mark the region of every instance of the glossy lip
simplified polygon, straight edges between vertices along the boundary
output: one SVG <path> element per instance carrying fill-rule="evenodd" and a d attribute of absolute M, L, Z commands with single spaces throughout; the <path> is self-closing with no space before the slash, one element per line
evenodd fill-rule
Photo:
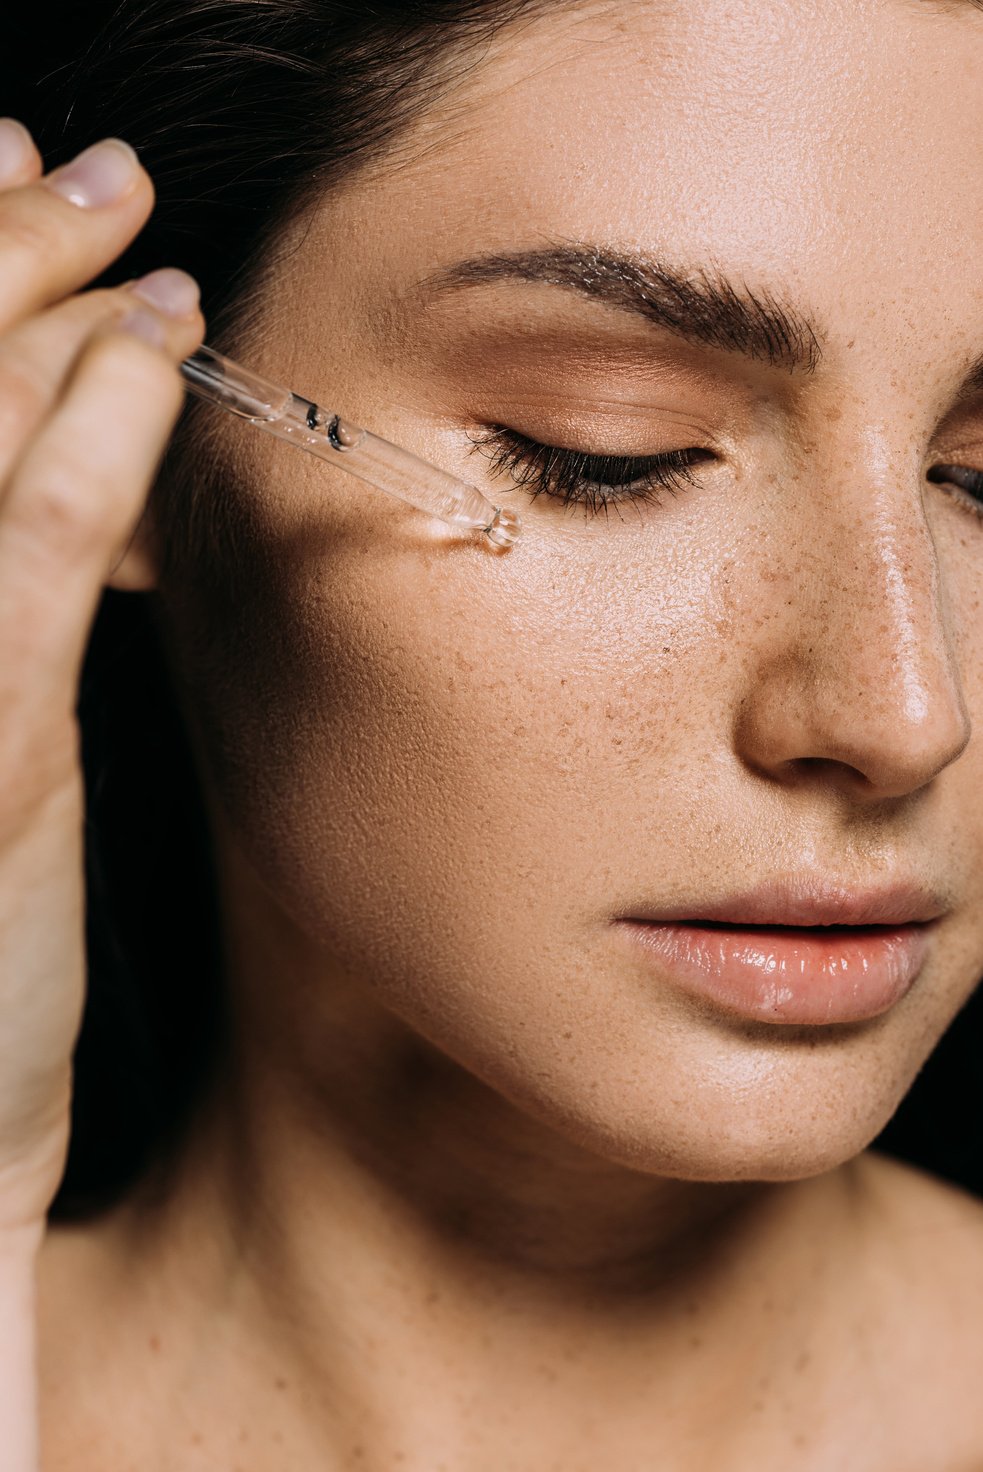
<path fill-rule="evenodd" d="M 654 961 L 657 974 L 719 1010 L 746 1020 L 775 1024 L 815 1026 L 859 1022 L 879 1016 L 895 1005 L 913 986 L 929 954 L 936 921 L 946 910 L 936 894 L 912 882 L 861 891 L 814 877 L 786 876 L 730 898 L 655 911 L 643 909 L 616 917 L 616 925 L 646 959 Z"/>

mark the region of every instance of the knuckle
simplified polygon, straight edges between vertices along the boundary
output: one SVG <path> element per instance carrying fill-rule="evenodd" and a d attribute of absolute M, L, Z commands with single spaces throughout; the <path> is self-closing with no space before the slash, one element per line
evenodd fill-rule
<path fill-rule="evenodd" d="M 57 336 L 63 340 L 68 348 L 74 349 L 83 339 L 78 334 L 95 331 L 101 323 L 111 321 L 114 315 L 121 315 L 123 308 L 120 296 L 121 288 L 104 288 L 88 289 L 65 298 L 44 309 L 35 320 L 53 337 Z"/>
<path fill-rule="evenodd" d="M 38 709 L 25 672 L 20 690 L 5 689 L 8 710 L 22 709 L 22 718 L 16 722 L 8 718 L 0 725 L 0 761 L 5 778 L 0 783 L 0 827 L 4 840 L 9 840 L 11 823 L 36 809 L 38 798 L 61 787 L 74 776 L 79 759 L 78 733 L 71 715 L 71 695 L 68 691 L 63 702 L 64 709 L 53 709 L 50 697 L 46 699 L 42 711 Z M 30 669 L 25 661 L 24 671 Z"/>
<path fill-rule="evenodd" d="M 33 421 L 46 406 L 51 398 L 51 387 L 40 370 L 26 357 L 16 361 L 0 349 L 0 425 L 16 426 Z"/>
<path fill-rule="evenodd" d="M 92 370 L 109 380 L 129 395 L 150 393 L 168 396 L 181 386 L 177 367 L 165 357 L 163 353 L 124 331 L 111 331 L 94 341 L 89 351 L 89 362 Z"/>
<path fill-rule="evenodd" d="M 0 208 L 0 260 L 5 256 L 25 256 L 30 258 L 33 266 L 53 269 L 59 264 L 63 250 L 63 243 L 59 232 L 54 228 L 52 220 L 39 210 L 28 211 L 23 206 L 23 201 L 18 201 L 16 207 Z"/>
<path fill-rule="evenodd" d="M 42 470 L 38 471 L 31 484 L 21 530 L 27 532 L 34 543 L 62 558 L 95 553 L 104 545 L 108 547 L 117 531 L 119 516 L 113 515 L 110 488 L 98 483 L 98 479 L 64 454 L 48 457 Z"/>

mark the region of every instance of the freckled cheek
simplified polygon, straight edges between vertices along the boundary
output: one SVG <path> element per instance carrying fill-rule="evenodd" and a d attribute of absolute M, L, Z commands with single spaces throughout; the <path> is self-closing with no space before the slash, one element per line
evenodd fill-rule
<path fill-rule="evenodd" d="M 566 599 L 535 579 L 508 592 L 458 572 L 446 561 L 424 568 L 403 558 L 334 564 L 328 576 L 310 566 L 271 579 L 249 612 L 249 655 L 238 670 L 235 726 L 226 743 L 237 746 L 238 779 L 228 801 L 279 889 L 295 898 L 307 928 L 323 926 L 326 940 L 384 910 L 388 929 L 444 933 L 456 914 L 472 928 L 474 906 L 547 925 L 623 891 L 639 864 L 652 871 L 681 822 L 691 827 L 690 793 L 709 739 L 708 711 L 720 706 L 706 687 L 718 669 L 718 638 L 712 629 L 696 637 L 662 612 L 648 619 L 631 586 L 591 594 L 589 577 Z M 625 854 L 628 832 L 642 840 L 642 853 Z"/>
<path fill-rule="evenodd" d="M 954 652 L 960 664 L 967 702 L 977 730 L 983 719 L 983 529 L 970 525 L 968 535 L 962 523 L 964 519 L 943 504 L 935 506 L 929 503 L 932 514 L 930 524 L 938 556 L 949 626 L 954 639 Z"/>

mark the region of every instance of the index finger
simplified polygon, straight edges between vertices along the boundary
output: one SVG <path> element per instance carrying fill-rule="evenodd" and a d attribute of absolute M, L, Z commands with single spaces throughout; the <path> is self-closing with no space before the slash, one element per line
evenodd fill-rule
<path fill-rule="evenodd" d="M 153 185 L 134 152 L 123 140 L 105 138 L 47 176 L 0 192 L 0 333 L 85 286 L 119 256 L 146 221 L 155 203 Z"/>

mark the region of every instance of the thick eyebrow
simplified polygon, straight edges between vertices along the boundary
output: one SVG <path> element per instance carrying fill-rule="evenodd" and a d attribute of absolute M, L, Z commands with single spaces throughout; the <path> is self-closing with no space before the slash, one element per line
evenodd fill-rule
<path fill-rule="evenodd" d="M 434 294 L 497 280 L 533 281 L 568 288 L 620 310 L 631 312 L 691 342 L 739 353 L 793 373 L 814 374 L 823 358 L 823 333 L 818 326 L 767 291 L 753 291 L 743 282 L 739 287 L 722 275 L 705 270 L 683 271 L 664 263 L 597 246 L 556 245 L 545 248 L 481 254 L 443 267 L 419 283 Z"/>
<path fill-rule="evenodd" d="M 742 354 L 796 374 L 813 375 L 822 362 L 828 336 L 818 324 L 766 290 L 751 290 L 743 281 L 739 288 L 723 275 L 705 270 L 683 271 L 663 263 L 598 246 L 558 245 L 545 248 L 481 254 L 447 265 L 418 283 L 422 289 L 438 293 L 498 280 L 536 281 L 567 288 L 621 310 L 632 312 L 688 341 Z M 983 392 L 983 353 L 971 363 L 958 396 L 960 400 Z"/>

